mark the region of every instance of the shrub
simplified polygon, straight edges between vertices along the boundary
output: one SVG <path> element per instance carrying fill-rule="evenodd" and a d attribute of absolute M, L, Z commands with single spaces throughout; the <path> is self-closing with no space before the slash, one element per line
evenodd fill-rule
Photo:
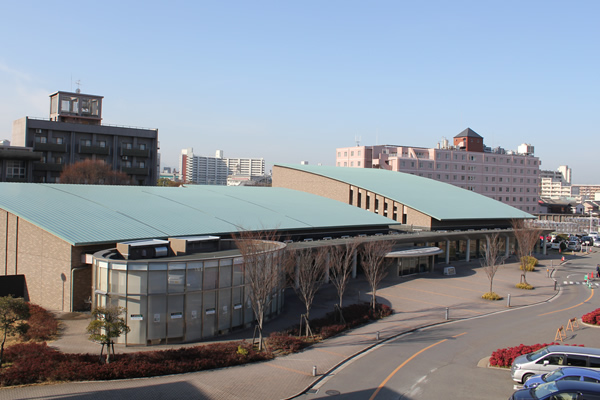
<path fill-rule="evenodd" d="M 267 340 L 267 344 L 271 350 L 275 351 L 279 351 L 284 354 L 288 354 L 297 352 L 304 348 L 308 346 L 309 343 L 304 338 L 296 336 L 292 336 L 286 333 L 277 332 L 273 332 Z"/>
<path fill-rule="evenodd" d="M 504 298 L 494 292 L 488 292 L 482 295 L 483 300 L 484 299 L 489 300 L 501 300 Z"/>
<path fill-rule="evenodd" d="M 505 367 L 507 368 L 511 366 L 515 358 L 521 355 L 530 353 L 550 345 L 566 345 L 568 344 L 560 343 L 553 342 L 545 344 L 525 345 L 521 344 L 519 346 L 499 349 L 493 352 L 490 358 L 489 362 L 491 366 Z M 579 346 L 583 347 L 583 345 L 572 345 L 575 346 Z"/>
<path fill-rule="evenodd" d="M 516 288 L 528 290 L 533 290 L 534 288 L 533 286 L 527 283 L 521 282 L 523 283 L 520 283 L 516 284 Z"/>
<path fill-rule="evenodd" d="M 529 256 L 525 256 L 521 258 L 521 262 L 520 269 L 522 270 L 524 269 L 529 272 L 530 271 L 534 271 L 536 266 L 538 265 L 538 261 L 535 257 Z"/>
<path fill-rule="evenodd" d="M 585 323 L 596 325 L 600 325 L 600 308 L 593 311 L 582 316 L 582 321 Z"/>
<path fill-rule="evenodd" d="M 38 305 L 29 303 L 30 316 L 28 320 L 29 329 L 21 334 L 21 340 L 28 341 L 30 340 L 39 342 L 53 339 L 58 334 L 58 322 L 53 315 L 45 309 Z"/>
<path fill-rule="evenodd" d="M 23 343 L 8 347 L 5 351 L 6 359 L 13 365 L 0 371 L 0 386 L 6 386 L 55 381 L 124 379 L 190 372 L 243 364 L 273 358 L 270 352 L 259 353 L 253 350 L 251 344 L 243 342 L 235 342 L 217 343 L 194 347 L 169 350 L 120 354 L 109 364 L 100 364 L 98 355 L 82 354 L 64 354 L 50 348 L 44 343 Z"/>

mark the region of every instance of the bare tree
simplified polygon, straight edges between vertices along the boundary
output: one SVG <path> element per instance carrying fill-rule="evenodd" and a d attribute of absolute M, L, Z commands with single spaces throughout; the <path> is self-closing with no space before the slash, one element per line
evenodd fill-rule
<path fill-rule="evenodd" d="M 308 336 L 310 331 L 309 320 L 310 322 L 310 313 L 315 295 L 324 282 L 324 277 L 326 268 L 327 252 L 326 248 L 304 248 L 288 252 L 288 265 L 289 275 L 295 279 L 293 286 L 298 296 L 305 306 L 305 313 L 302 317 L 306 324 L 306 336 Z"/>
<path fill-rule="evenodd" d="M 393 242 L 386 240 L 375 240 L 366 242 L 362 245 L 361 260 L 361 264 L 365 274 L 365 276 L 371 288 L 372 296 L 371 304 L 374 311 L 376 307 L 376 293 L 380 283 L 387 274 L 388 272 L 385 263 L 385 255 L 390 252 L 393 247 Z"/>
<path fill-rule="evenodd" d="M 522 219 L 513 219 L 511 223 L 517 244 L 517 248 L 516 252 L 519 259 L 520 267 L 522 271 L 521 278 L 521 283 L 527 284 L 526 278 L 527 268 L 527 256 L 530 256 L 533 249 L 538 240 L 541 233 L 541 230 L 528 223 Z"/>
<path fill-rule="evenodd" d="M 501 247 L 499 233 L 494 233 L 486 238 L 485 252 L 484 257 L 479 260 L 490 282 L 490 287 L 489 292 L 490 296 L 494 296 L 493 287 L 493 280 L 497 270 L 504 264 L 504 258 L 501 254 L 500 249 Z"/>
<path fill-rule="evenodd" d="M 85 184 L 108 185 L 131 185 L 131 179 L 128 175 L 120 171 L 113 170 L 110 165 L 100 160 L 91 160 L 89 159 L 66 166 L 61 173 L 59 181 L 66 184 Z"/>
<path fill-rule="evenodd" d="M 261 231 L 257 232 L 245 231 L 240 231 L 234 237 L 238 249 L 243 259 L 243 267 L 246 289 L 246 295 L 252 307 L 257 324 L 259 339 L 259 350 L 263 350 L 263 328 L 266 315 L 271 306 L 276 291 L 283 286 L 284 274 L 281 256 L 283 249 L 283 245 L 278 249 L 274 249 L 272 242 L 276 241 L 278 234 L 274 231 Z"/>
<path fill-rule="evenodd" d="M 356 238 L 341 245 L 335 246 L 330 249 L 330 279 L 336 288 L 339 299 L 339 303 L 340 311 L 343 306 L 343 295 L 351 275 L 353 259 L 355 252 L 360 244 L 360 240 Z"/>

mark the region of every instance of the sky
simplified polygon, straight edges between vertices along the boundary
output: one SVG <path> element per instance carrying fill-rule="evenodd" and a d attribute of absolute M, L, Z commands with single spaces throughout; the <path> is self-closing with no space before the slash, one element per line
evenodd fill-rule
<path fill-rule="evenodd" d="M 460 1 L 328 1 L 105 1 L 97 2 L 3 2 L 0 8 L 0 139 L 11 139 L 12 121 L 24 117 L 49 117 L 49 94 L 58 91 L 75 91 L 79 80 L 81 92 L 103 96 L 103 123 L 158 129 L 162 166 L 177 167 L 182 148 L 193 148 L 195 155 L 213 156 L 222 149 L 225 157 L 264 157 L 268 170 L 275 163 L 334 165 L 336 147 L 383 144 L 429 147 L 470 127 L 484 138 L 486 146 L 516 150 L 521 143 L 533 144 L 542 169 L 554 170 L 561 165 L 572 167 L 573 183 L 600 184 L 600 178 L 593 167 L 600 144 L 600 23 L 600 1 Z"/>

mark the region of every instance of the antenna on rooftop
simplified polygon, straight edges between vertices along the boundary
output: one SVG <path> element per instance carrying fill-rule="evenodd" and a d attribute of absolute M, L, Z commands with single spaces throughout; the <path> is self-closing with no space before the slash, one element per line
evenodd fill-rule
<path fill-rule="evenodd" d="M 76 93 L 81 93 L 81 92 L 80 88 L 81 84 L 80 80 L 76 80 L 78 81 L 75 81 L 75 83 L 77 86 Z"/>
<path fill-rule="evenodd" d="M 360 146 L 361 136 L 355 136 L 355 138 L 356 146 L 358 147 Z"/>

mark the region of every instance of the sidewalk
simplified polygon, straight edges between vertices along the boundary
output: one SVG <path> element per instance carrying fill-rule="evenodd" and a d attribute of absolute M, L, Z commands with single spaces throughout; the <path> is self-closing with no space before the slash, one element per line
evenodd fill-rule
<path fill-rule="evenodd" d="M 121 381 L 72 383 L 0 389 L 0 398 L 22 399 L 29 398 L 54 398 L 67 395 L 70 399 L 104 396 L 114 399 L 180 398 L 191 397 L 202 399 L 282 399 L 291 398 L 307 389 L 323 374 L 347 360 L 371 347 L 381 341 L 421 327 L 444 322 L 446 318 L 446 308 L 450 320 L 467 318 L 507 309 L 507 295 L 511 294 L 510 307 L 517 307 L 543 302 L 555 296 L 554 281 L 546 273 L 552 262 L 555 267 L 561 263 L 558 255 L 538 256 L 541 260 L 536 271 L 527 273 L 527 281 L 534 286 L 535 290 L 520 290 L 515 288 L 522 274 L 514 258 L 497 272 L 492 289 L 505 299 L 494 302 L 481 299 L 481 295 L 489 290 L 489 281 L 478 261 L 452 263 L 456 270 L 456 276 L 443 276 L 443 265 L 436 266 L 434 273 L 418 275 L 404 278 L 386 277 L 377 293 L 379 302 L 390 305 L 396 311 L 392 316 L 326 340 L 299 353 L 257 364 L 179 375 Z M 88 341 L 85 328 L 89 322 L 89 316 L 84 314 L 66 314 L 62 318 L 65 328 L 63 336 L 49 345 L 66 352 L 99 352 L 99 346 Z M 267 331 L 277 331 L 298 323 L 301 307 L 293 293 L 286 293 L 286 312 L 267 324 Z M 332 310 L 336 300 L 335 289 L 329 284 L 319 292 L 311 316 L 316 318 Z M 368 287 L 362 278 L 351 282 L 344 298 L 345 304 L 369 300 Z M 115 346 L 117 353 L 182 347 L 196 344 L 144 347 Z M 217 339 L 234 340 L 252 337 L 252 329 Z M 312 376 L 313 367 L 317 368 L 317 377 Z"/>

